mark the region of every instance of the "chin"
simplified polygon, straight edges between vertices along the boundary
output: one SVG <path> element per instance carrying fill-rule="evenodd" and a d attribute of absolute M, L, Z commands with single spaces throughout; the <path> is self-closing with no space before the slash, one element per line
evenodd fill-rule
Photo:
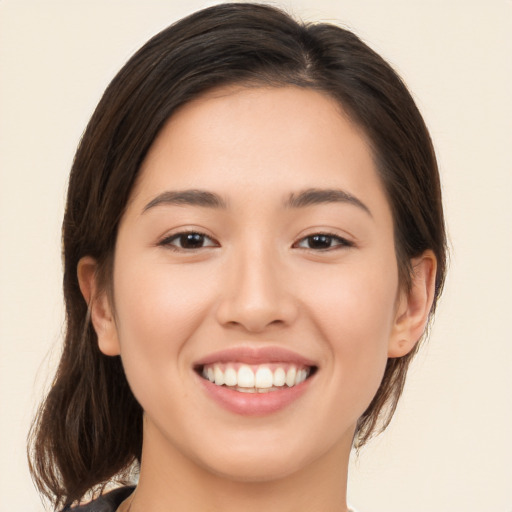
<path fill-rule="evenodd" d="M 315 462 L 332 457 L 337 460 L 343 460 L 343 454 L 349 454 L 352 441 L 353 433 L 349 432 L 347 436 L 342 439 L 325 437 L 321 440 L 311 435 L 283 435 L 282 431 L 278 433 L 258 432 L 253 432 L 247 435 L 241 434 L 238 439 L 229 441 L 219 436 L 213 449 L 202 449 L 199 456 L 192 457 L 200 467 L 217 477 L 235 482 L 250 483 L 262 483 L 276 481 L 296 475 L 302 471 L 315 466 Z M 206 438 L 203 446 L 206 448 L 208 442 Z"/>
<path fill-rule="evenodd" d="M 275 456 L 276 449 L 271 450 L 265 450 L 258 453 L 246 453 L 242 456 L 232 457 L 228 457 L 203 466 L 207 470 L 218 477 L 235 482 L 248 483 L 264 483 L 284 479 L 300 471 L 302 468 L 307 466 L 309 461 L 302 459 L 297 460 L 296 456 L 292 458 L 286 454 L 279 454 Z"/>

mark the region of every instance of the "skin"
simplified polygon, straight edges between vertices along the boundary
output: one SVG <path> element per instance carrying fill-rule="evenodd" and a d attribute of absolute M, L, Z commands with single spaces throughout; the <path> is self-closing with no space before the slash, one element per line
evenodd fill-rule
<path fill-rule="evenodd" d="M 432 301 L 436 261 L 430 250 L 413 262 L 415 270 L 411 292 L 405 293 L 400 286 L 394 246 L 392 215 L 366 139 L 332 98 L 306 88 L 229 88 L 219 89 L 183 107 L 170 119 L 150 149 L 120 225 L 115 252 L 112 301 L 95 280 L 96 261 L 89 257 L 82 258 L 77 272 L 85 299 L 92 302 L 92 321 L 98 335 L 99 347 L 106 355 L 120 355 L 132 390 L 145 411 L 142 465 L 138 488 L 120 509 L 163 511 L 312 511 L 346 511 L 347 467 L 356 423 L 377 391 L 388 357 L 398 357 L 410 351 L 423 333 Z M 265 416 L 245 416 L 223 409 L 205 393 L 193 368 L 195 361 L 220 349 L 239 347 L 281 346 L 314 361 L 318 368 L 305 393 L 288 407 Z M 225 208 L 161 202 L 164 191 L 204 190 L 221 196 Z M 326 202 L 297 207 L 285 204 L 291 196 L 310 189 L 338 189 L 358 200 Z M 207 235 L 202 248 L 180 249 L 174 234 L 193 230 Z M 313 234 L 328 234 L 325 249 L 314 246 Z"/>

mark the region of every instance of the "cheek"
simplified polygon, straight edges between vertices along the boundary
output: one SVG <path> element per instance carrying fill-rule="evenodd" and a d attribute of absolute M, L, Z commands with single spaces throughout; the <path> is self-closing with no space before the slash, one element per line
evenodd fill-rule
<path fill-rule="evenodd" d="M 317 274 L 308 279 L 308 274 L 304 273 L 303 295 L 308 297 L 307 302 L 315 311 L 315 316 L 318 320 L 318 327 L 329 333 L 328 337 L 341 343 L 362 348 L 367 345 L 380 344 L 387 341 L 393 325 L 398 289 L 398 273 L 395 260 L 391 258 L 384 258 L 380 261 L 367 261 L 359 260 L 345 266 L 326 268 L 323 274 Z"/>
<path fill-rule="evenodd" d="M 123 363 L 130 382 L 135 389 L 139 381 L 156 382 L 156 378 L 148 381 L 148 375 L 157 376 L 170 385 L 187 368 L 187 344 L 202 321 L 212 299 L 212 286 L 206 285 L 198 286 L 197 283 L 208 283 L 207 276 L 201 277 L 192 264 L 187 268 L 153 264 L 142 259 L 126 261 L 120 258 L 116 263 L 114 275 L 114 289 L 117 325 Z"/>
<path fill-rule="evenodd" d="M 315 328 L 322 333 L 322 338 L 328 346 L 329 360 L 325 362 L 333 378 L 337 383 L 335 387 L 340 403 L 353 405 L 356 417 L 363 413 L 379 387 L 386 366 L 389 342 L 394 323 L 396 298 L 398 287 L 398 272 L 389 269 L 396 268 L 396 263 L 392 259 L 390 265 L 382 264 L 355 266 L 334 272 L 323 280 L 325 285 L 309 296 L 310 317 L 315 319 Z"/>

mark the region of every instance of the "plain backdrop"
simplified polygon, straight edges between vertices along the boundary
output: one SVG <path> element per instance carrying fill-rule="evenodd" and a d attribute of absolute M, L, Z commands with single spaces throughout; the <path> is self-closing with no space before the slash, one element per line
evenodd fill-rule
<path fill-rule="evenodd" d="M 512 512 L 512 345 L 511 332 L 512 284 L 512 161 L 512 0 L 285 0 L 275 3 L 308 20 L 328 20 L 349 27 L 392 63 L 409 85 L 432 133 L 440 164 L 451 249 L 450 273 L 432 334 L 410 372 L 405 393 L 389 430 L 369 445 L 353 463 L 349 483 L 350 501 L 362 512 Z M 30 478 L 25 457 L 25 438 L 35 408 L 50 380 L 60 348 L 63 320 L 61 288 L 60 231 L 67 177 L 78 140 L 107 83 L 132 53 L 153 34 L 184 15 L 213 3 L 204 1 L 112 0 L 0 0 L 0 512 L 43 510 Z"/>

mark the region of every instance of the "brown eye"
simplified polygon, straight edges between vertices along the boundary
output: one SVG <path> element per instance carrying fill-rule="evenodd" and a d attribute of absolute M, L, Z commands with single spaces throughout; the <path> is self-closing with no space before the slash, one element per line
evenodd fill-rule
<path fill-rule="evenodd" d="M 198 248 L 203 247 L 205 239 L 204 235 L 197 233 L 187 233 L 179 236 L 176 241 L 179 242 L 180 247 L 188 249 L 194 249 Z"/>
<path fill-rule="evenodd" d="M 327 250 L 336 248 L 341 247 L 349 247 L 353 244 L 345 239 L 335 235 L 325 234 L 317 234 L 311 235 L 300 240 L 296 245 L 297 247 L 309 249 L 314 250 Z"/>
<path fill-rule="evenodd" d="M 183 250 L 189 250 L 200 249 L 206 247 L 216 247 L 218 244 L 205 234 L 197 232 L 184 232 L 182 233 L 178 233 L 163 240 L 160 245 Z"/>

